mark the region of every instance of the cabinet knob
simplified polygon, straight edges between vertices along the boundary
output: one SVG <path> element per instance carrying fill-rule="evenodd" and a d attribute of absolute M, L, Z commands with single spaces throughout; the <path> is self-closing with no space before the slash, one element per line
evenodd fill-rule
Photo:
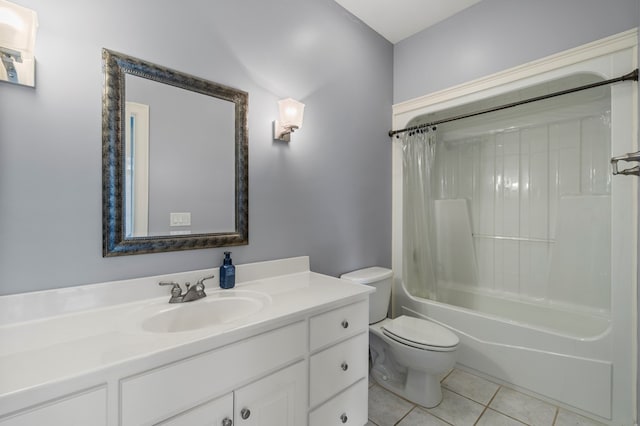
<path fill-rule="evenodd" d="M 341 364 L 341 368 L 343 371 L 347 371 L 349 367 L 347 363 L 348 362 L 344 362 Z"/>
<path fill-rule="evenodd" d="M 231 426 L 233 425 L 233 421 L 227 417 L 222 420 L 222 426 Z"/>
<path fill-rule="evenodd" d="M 246 420 L 247 419 L 250 417 L 251 413 L 251 411 L 247 408 L 243 408 L 240 413 L 241 417 Z"/>
<path fill-rule="evenodd" d="M 343 413 L 342 415 L 341 413 L 340 419 L 343 424 L 346 423 L 347 423 L 348 419 L 347 415 L 345 414 L 347 413 Z"/>
<path fill-rule="evenodd" d="M 345 329 L 347 329 L 349 327 L 349 323 L 346 319 L 342 321 L 341 326 Z"/>

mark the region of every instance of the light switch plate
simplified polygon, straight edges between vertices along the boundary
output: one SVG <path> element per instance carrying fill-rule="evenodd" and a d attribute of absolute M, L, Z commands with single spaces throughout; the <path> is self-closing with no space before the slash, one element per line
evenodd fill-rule
<path fill-rule="evenodd" d="M 190 226 L 191 224 L 191 213 L 189 212 L 179 212 L 173 213 L 174 212 L 170 213 L 170 226 Z"/>

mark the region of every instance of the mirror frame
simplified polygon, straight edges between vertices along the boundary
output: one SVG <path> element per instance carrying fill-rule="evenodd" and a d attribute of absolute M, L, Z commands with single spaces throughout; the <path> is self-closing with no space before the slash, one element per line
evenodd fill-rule
<path fill-rule="evenodd" d="M 248 244 L 248 126 L 247 121 L 248 93 L 107 49 L 102 50 L 104 82 L 102 101 L 102 143 L 103 257 L 244 245 Z M 125 238 L 124 216 L 124 162 L 125 126 L 123 120 L 126 96 L 125 87 L 125 74 L 137 76 L 234 103 L 235 111 L 235 231 L 231 232 Z"/>

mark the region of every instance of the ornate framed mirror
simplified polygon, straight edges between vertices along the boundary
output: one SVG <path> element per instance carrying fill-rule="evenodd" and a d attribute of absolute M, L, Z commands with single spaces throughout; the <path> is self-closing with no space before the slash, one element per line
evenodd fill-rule
<path fill-rule="evenodd" d="M 246 92 L 216 83 L 103 48 L 104 89 L 102 103 L 103 221 L 103 257 L 240 245 L 248 244 L 248 144 L 247 121 L 248 96 Z"/>

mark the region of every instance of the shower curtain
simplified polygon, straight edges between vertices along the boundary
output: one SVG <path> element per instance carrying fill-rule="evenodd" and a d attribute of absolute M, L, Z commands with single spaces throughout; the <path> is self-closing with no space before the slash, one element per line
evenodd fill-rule
<path fill-rule="evenodd" d="M 437 300 L 436 241 L 433 192 L 431 178 L 435 159 L 436 147 L 436 129 L 431 129 L 404 133 L 401 140 L 403 156 L 403 275 L 405 284 L 410 294 L 420 297 Z"/>

